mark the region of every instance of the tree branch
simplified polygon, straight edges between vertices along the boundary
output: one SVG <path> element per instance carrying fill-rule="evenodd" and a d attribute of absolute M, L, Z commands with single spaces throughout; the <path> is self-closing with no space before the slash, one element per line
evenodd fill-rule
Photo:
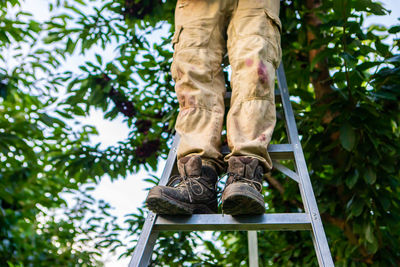
<path fill-rule="evenodd" d="M 283 197 L 285 190 L 282 184 L 269 173 L 266 176 L 266 178 L 269 184 L 273 186 L 274 188 L 278 190 L 278 191 Z M 294 199 L 292 199 L 288 201 L 290 202 L 290 203 L 300 208 L 300 209 L 304 209 L 304 207 L 302 203 Z"/>

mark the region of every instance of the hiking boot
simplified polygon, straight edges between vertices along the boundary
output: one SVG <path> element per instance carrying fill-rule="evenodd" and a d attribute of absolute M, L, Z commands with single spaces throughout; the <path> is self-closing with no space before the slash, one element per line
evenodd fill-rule
<path fill-rule="evenodd" d="M 225 188 L 222 195 L 222 207 L 223 213 L 234 215 L 255 214 L 263 214 L 265 211 L 264 199 L 262 193 L 263 168 L 257 159 L 249 157 L 231 157 L 228 162 L 228 177 Z"/>
<path fill-rule="evenodd" d="M 149 210 L 159 214 L 170 215 L 204 213 L 217 213 L 217 194 L 216 190 L 217 174 L 214 168 L 207 166 L 203 166 L 201 158 L 198 156 L 188 156 L 178 160 L 178 169 L 181 176 L 172 176 L 166 186 L 156 186 L 151 189 L 146 200 L 146 204 Z"/>

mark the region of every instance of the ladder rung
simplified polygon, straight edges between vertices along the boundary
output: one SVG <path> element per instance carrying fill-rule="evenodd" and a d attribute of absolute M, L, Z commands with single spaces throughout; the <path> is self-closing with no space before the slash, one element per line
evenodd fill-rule
<path fill-rule="evenodd" d="M 293 159 L 294 157 L 293 150 L 293 146 L 290 144 L 272 144 L 268 146 L 268 152 L 272 159 L 277 160 L 284 160 Z M 230 153 L 228 146 L 223 146 L 220 152 L 224 155 L 226 155 Z"/>
<path fill-rule="evenodd" d="M 272 214 L 242 216 L 236 216 L 217 214 L 197 214 L 190 216 L 158 216 L 154 226 L 154 230 L 173 231 L 205 231 L 238 230 L 242 231 L 257 230 L 311 230 L 310 218 L 308 214 L 304 213 L 274 213 Z"/>
<path fill-rule="evenodd" d="M 283 160 L 294 159 L 294 152 L 293 145 L 291 144 L 273 144 L 268 146 L 268 151 L 272 159 L 277 160 Z"/>
<path fill-rule="evenodd" d="M 225 105 L 228 106 L 230 105 L 230 100 L 232 93 L 233 92 L 226 92 L 225 97 Z M 276 89 L 275 92 L 275 102 L 281 102 L 281 95 L 280 91 Z"/>

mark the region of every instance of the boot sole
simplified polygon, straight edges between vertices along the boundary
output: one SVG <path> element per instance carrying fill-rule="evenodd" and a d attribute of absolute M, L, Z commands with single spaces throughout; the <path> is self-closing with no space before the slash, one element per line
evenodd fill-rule
<path fill-rule="evenodd" d="M 222 199 L 222 207 L 223 213 L 233 215 L 259 215 L 265 213 L 265 206 L 263 198 L 261 194 L 257 191 L 248 185 L 244 184 L 230 184 L 225 190 L 224 195 Z"/>
<path fill-rule="evenodd" d="M 158 214 L 165 215 L 180 215 L 203 214 L 210 214 L 217 213 L 204 204 L 193 204 L 181 202 L 166 196 L 154 195 L 149 194 L 146 200 L 146 204 L 148 209 Z"/>

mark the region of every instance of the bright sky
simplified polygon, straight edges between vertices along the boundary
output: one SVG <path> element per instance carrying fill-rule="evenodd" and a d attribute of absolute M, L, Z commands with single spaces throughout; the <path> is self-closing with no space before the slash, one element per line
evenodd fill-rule
<path fill-rule="evenodd" d="M 111 182 L 109 177 L 104 177 L 93 193 L 93 196 L 98 199 L 103 199 L 112 205 L 115 209 L 113 214 L 117 216 L 121 222 L 124 220 L 124 215 L 130 213 L 135 212 L 138 207 L 142 207 L 147 193 L 144 189 L 149 185 L 142 180 L 150 175 L 145 171 L 140 171 L 139 173 Z M 90 116 L 82 121 L 83 123 L 93 125 L 97 128 L 99 135 L 93 138 L 94 143 L 100 142 L 105 146 L 116 145 L 118 141 L 126 139 L 129 132 L 128 127 L 122 121 L 122 117 L 111 122 L 103 119 L 103 112 L 94 110 Z M 368 24 L 377 23 L 388 25 L 394 25 L 400 16 L 400 8 L 398 8 L 399 0 L 384 0 L 382 1 L 387 9 L 392 10 L 392 12 L 389 16 L 381 17 L 370 17 L 366 20 Z M 26 0 L 23 6 L 24 9 L 34 14 L 34 17 L 41 20 L 46 20 L 49 16 L 47 9 L 48 0 Z M 82 61 L 94 58 L 95 51 L 91 51 L 85 57 L 76 55 L 68 59 L 65 67 L 68 69 L 76 69 Z M 122 259 L 118 261 L 116 256 L 105 254 L 104 259 L 107 259 L 106 267 L 123 266 L 127 266 L 130 259 Z M 100 53 L 105 57 L 104 61 L 111 60 L 115 53 L 110 49 L 106 50 L 108 51 Z M 164 161 L 160 161 L 158 171 L 156 175 L 160 176 L 165 163 Z M 160 38 L 160 32 L 156 32 L 153 37 L 156 40 Z"/>

